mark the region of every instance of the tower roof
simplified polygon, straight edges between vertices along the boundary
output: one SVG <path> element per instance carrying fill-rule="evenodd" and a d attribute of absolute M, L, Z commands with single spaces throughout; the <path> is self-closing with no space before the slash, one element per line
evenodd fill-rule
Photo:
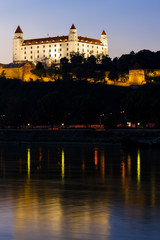
<path fill-rule="evenodd" d="M 72 23 L 71 29 L 76 29 L 75 25 L 73 24 Z"/>
<path fill-rule="evenodd" d="M 23 33 L 20 27 L 21 26 L 18 26 L 15 32 L 16 33 Z"/>
<path fill-rule="evenodd" d="M 106 33 L 104 29 L 101 35 L 106 35 Z"/>

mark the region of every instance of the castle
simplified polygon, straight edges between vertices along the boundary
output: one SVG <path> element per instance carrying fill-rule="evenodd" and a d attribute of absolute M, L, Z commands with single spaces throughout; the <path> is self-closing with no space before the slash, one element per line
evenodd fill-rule
<path fill-rule="evenodd" d="M 86 58 L 92 55 L 96 56 L 99 55 L 108 55 L 108 41 L 107 36 L 105 31 L 102 32 L 100 40 L 91 38 L 78 36 L 76 26 L 73 24 L 70 29 L 68 36 L 63 36 L 51 37 L 36 39 L 24 40 L 22 30 L 19 25 L 15 32 L 13 42 L 13 62 L 16 63 L 26 62 L 27 61 L 35 63 L 40 62 L 47 62 L 48 64 L 55 63 L 59 63 L 61 58 L 65 57 L 70 59 L 70 53 L 77 53 L 84 54 L 85 59 Z"/>

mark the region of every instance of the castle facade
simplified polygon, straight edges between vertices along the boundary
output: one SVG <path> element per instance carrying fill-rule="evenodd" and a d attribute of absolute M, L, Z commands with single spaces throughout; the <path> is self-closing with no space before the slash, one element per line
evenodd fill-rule
<path fill-rule="evenodd" d="M 13 42 L 13 62 L 16 63 L 25 62 L 27 61 L 35 63 L 39 62 L 58 63 L 60 62 L 60 59 L 65 57 L 70 59 L 70 53 L 77 53 L 84 54 L 85 59 L 86 58 L 92 55 L 96 56 L 101 55 L 108 55 L 108 41 L 107 36 L 105 31 L 102 32 L 100 40 L 91 38 L 78 36 L 76 27 L 73 23 L 69 32 L 69 36 L 60 36 L 26 40 L 24 39 L 22 30 L 19 25 L 15 32 Z"/>

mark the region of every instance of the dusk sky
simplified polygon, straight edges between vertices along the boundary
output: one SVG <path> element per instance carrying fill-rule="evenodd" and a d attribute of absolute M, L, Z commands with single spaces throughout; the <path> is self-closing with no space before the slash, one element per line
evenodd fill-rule
<path fill-rule="evenodd" d="M 0 46 L 0 63 L 8 63 L 12 61 L 12 39 L 17 26 L 20 25 L 24 33 L 24 39 L 47 37 L 47 33 L 51 36 L 64 35 L 68 35 L 70 27 L 74 23 L 80 36 L 86 36 L 99 39 L 103 29 L 106 31 L 109 42 L 109 53 L 110 57 L 120 56 L 124 53 L 130 53 L 132 50 L 136 52 L 143 49 L 148 49 L 154 51 L 160 50 L 160 0 L 91 0 L 83 0 L 79 1 L 71 0 L 66 1 L 66 0 L 57 1 L 53 0 L 29 0 L 25 1 L 19 0 L 6 0 L 1 3 L 0 26 L 1 31 Z"/>

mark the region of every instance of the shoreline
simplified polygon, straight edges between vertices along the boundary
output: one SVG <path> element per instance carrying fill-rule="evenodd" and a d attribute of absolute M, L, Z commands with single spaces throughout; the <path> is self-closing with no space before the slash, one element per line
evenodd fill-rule
<path fill-rule="evenodd" d="M 160 129 L 109 129 L 102 131 L 97 131 L 93 129 L 62 129 L 58 130 L 38 129 L 0 129 L 0 144 L 7 143 L 35 143 L 59 144 L 63 143 L 68 144 L 121 144 L 124 142 L 137 142 L 142 140 L 148 142 L 146 141 L 151 141 L 160 137 Z"/>

